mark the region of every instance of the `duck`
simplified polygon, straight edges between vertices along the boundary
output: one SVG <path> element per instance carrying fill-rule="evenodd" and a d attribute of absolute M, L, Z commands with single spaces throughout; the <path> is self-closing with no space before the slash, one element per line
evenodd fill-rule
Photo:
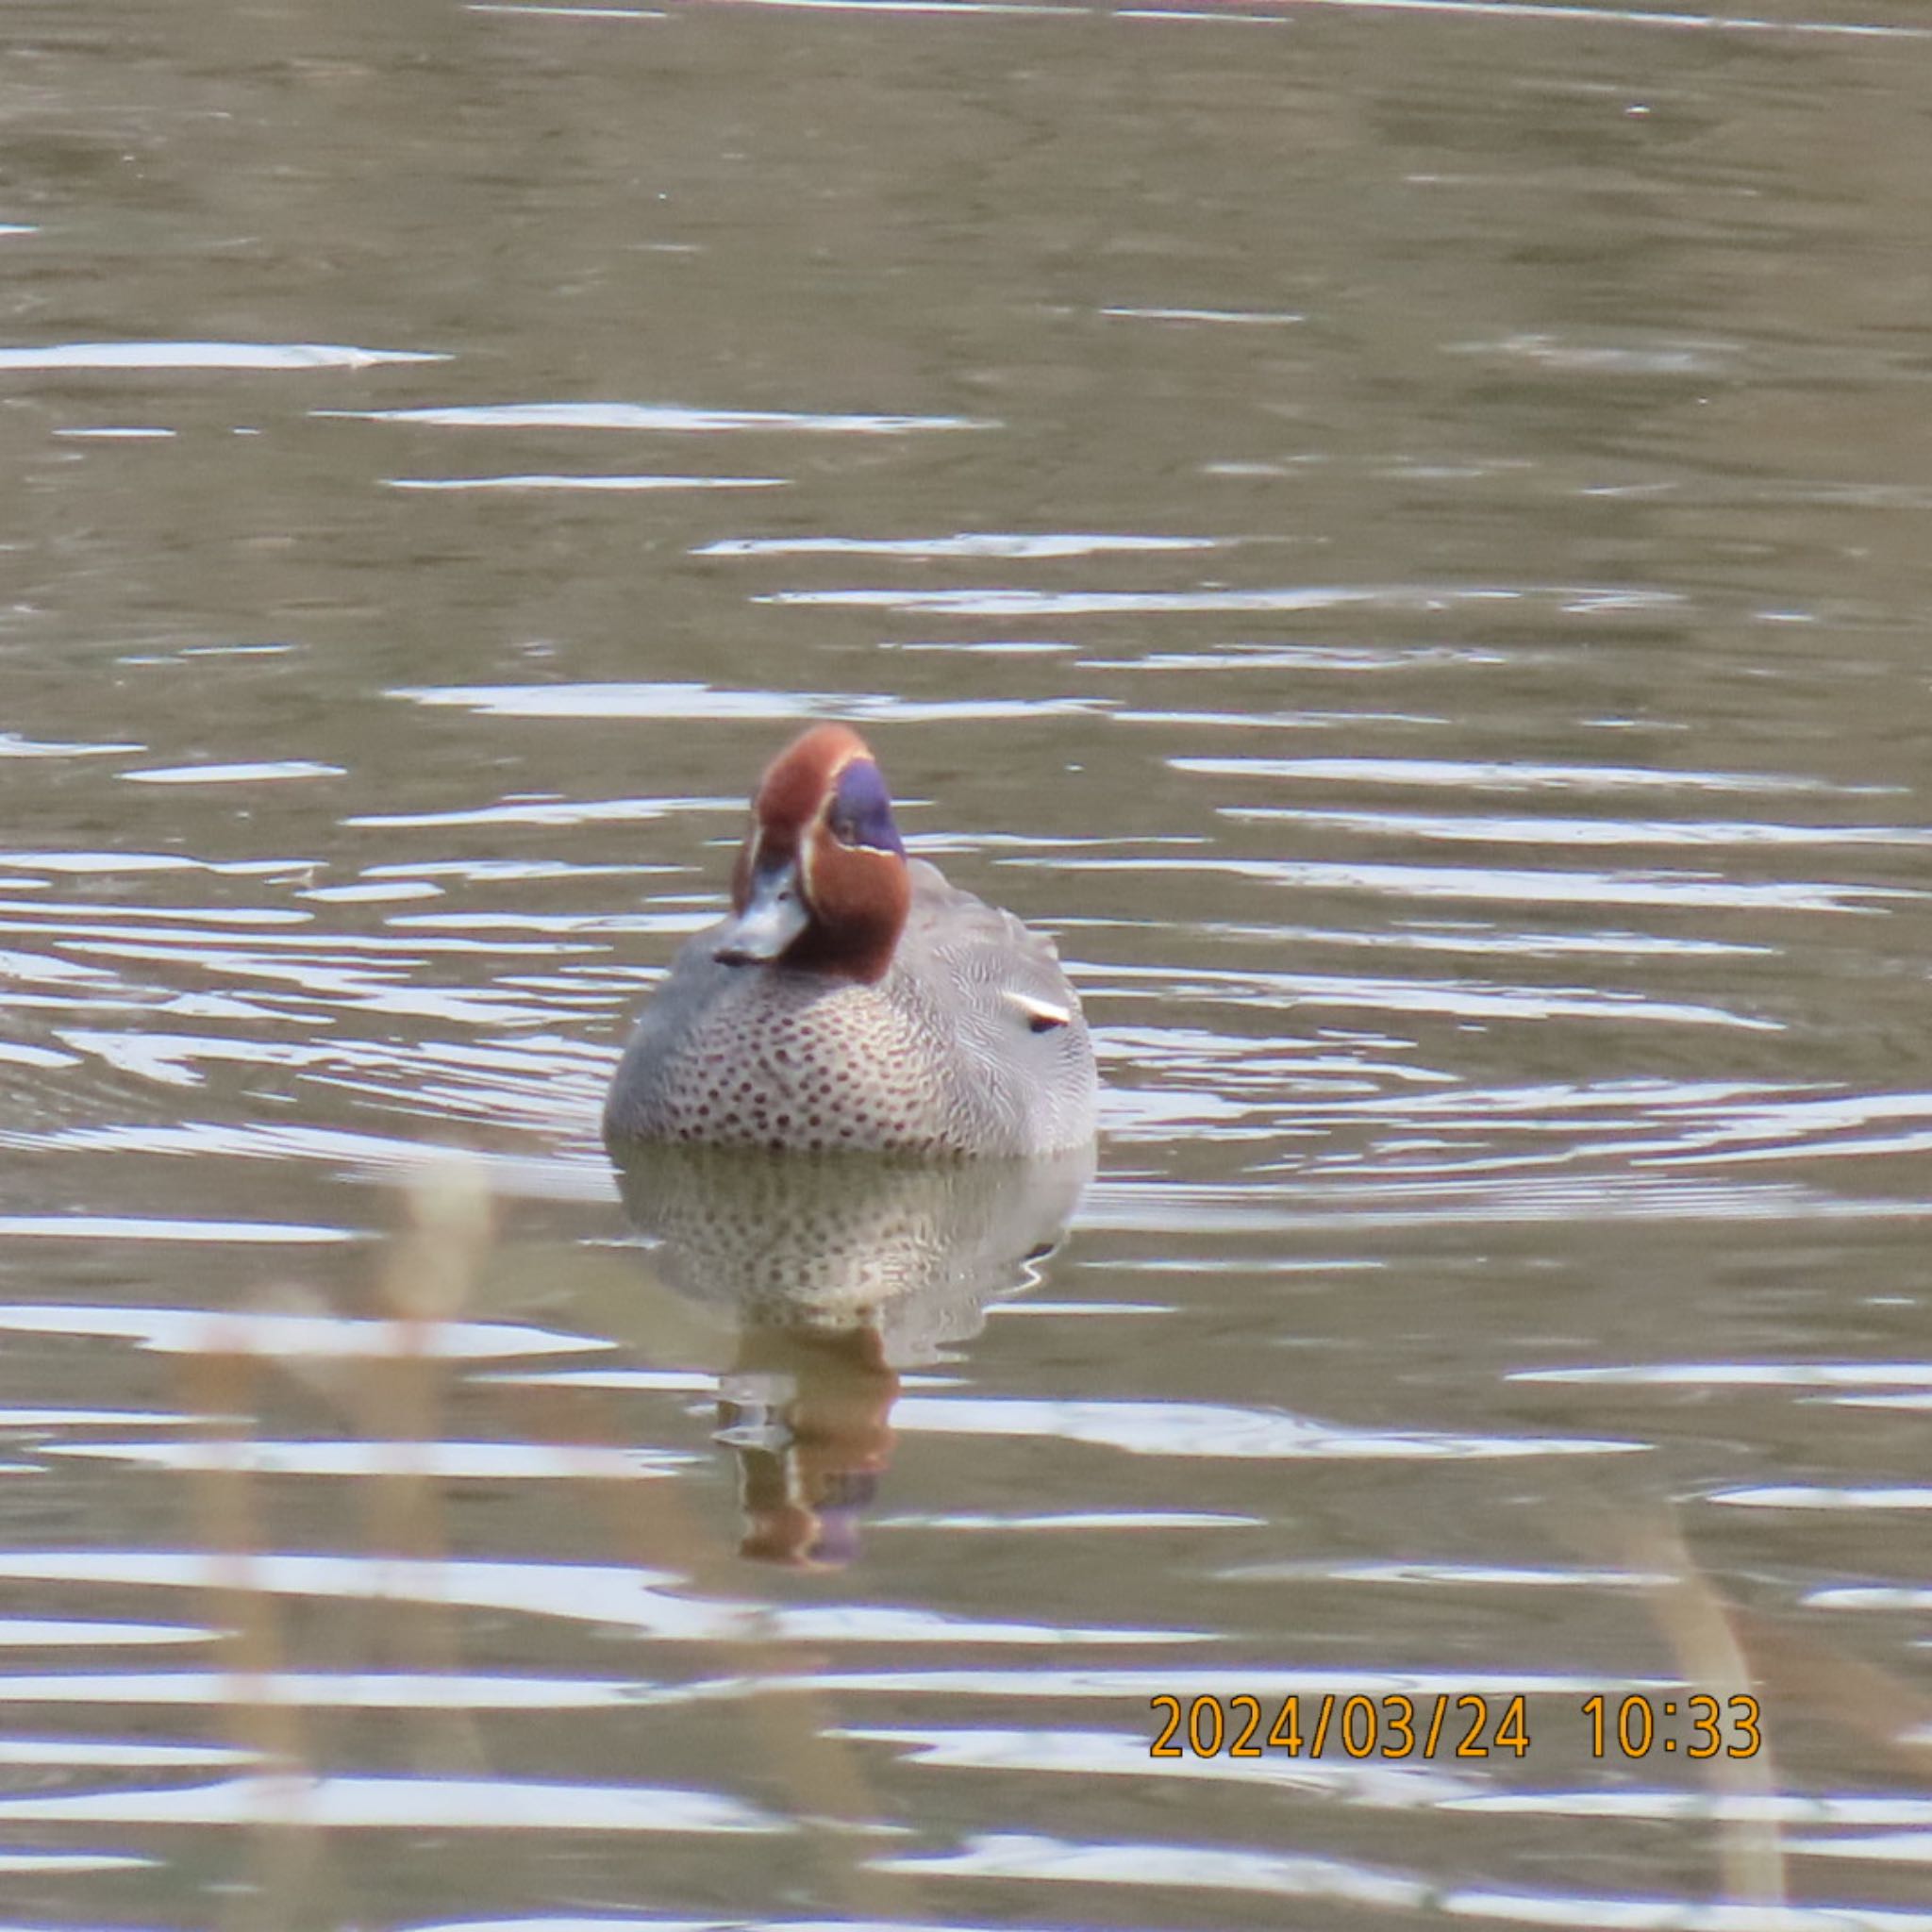
<path fill-rule="evenodd" d="M 907 856 L 880 766 L 858 731 L 826 722 L 808 728 L 764 770 L 734 867 L 728 915 L 687 941 L 638 1021 L 611 1081 L 603 1116 L 607 1145 L 688 1142 L 810 1154 L 848 1152 L 938 1158 L 1023 1158 L 1057 1154 L 1092 1142 L 1098 1083 L 1089 1027 L 1051 939 L 947 880 L 933 863 Z"/>

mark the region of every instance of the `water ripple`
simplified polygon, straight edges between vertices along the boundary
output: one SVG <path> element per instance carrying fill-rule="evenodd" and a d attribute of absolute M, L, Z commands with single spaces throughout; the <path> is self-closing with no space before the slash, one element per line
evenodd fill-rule
<path fill-rule="evenodd" d="M 710 1600 L 671 1593 L 681 1579 L 668 1573 L 612 1565 L 456 1558 L 441 1561 L 358 1554 L 96 1550 L 83 1551 L 0 1551 L 0 1576 L 20 1581 L 73 1582 L 461 1607 L 620 1627 L 636 1637 L 677 1642 L 768 1639 L 839 1645 L 927 1644 L 1035 1647 L 1163 1647 L 1211 1641 L 1208 1633 L 1175 1629 L 1091 1627 L 981 1620 L 886 1605 L 778 1606 Z"/>
<path fill-rule="evenodd" d="M 364 369 L 385 364 L 445 361 L 449 356 L 432 352 L 378 350 L 334 344 L 158 341 L 152 341 L 76 342 L 33 347 L 0 348 L 0 372 L 72 369 L 209 370 L 261 370 Z"/>
<path fill-rule="evenodd" d="M 862 723 L 1025 718 L 1088 713 L 1107 708 L 1102 701 L 1089 698 L 1002 699 L 980 697 L 922 701 L 886 693 L 809 693 L 767 690 L 732 691 L 704 684 L 646 682 L 619 684 L 548 684 L 393 689 L 389 695 L 425 705 L 459 707 L 489 716 L 617 719 L 788 719 L 840 716 Z"/>
<path fill-rule="evenodd" d="M 1677 790 L 1760 794 L 1810 793 L 1856 794 L 1903 791 L 1901 787 L 1846 786 L 1807 774 L 1750 773 L 1638 766 L 1440 758 L 1341 757 L 1286 758 L 1178 757 L 1168 760 L 1174 769 L 1211 776 L 1287 778 L 1480 791 L 1576 791 L 1595 792 L 1633 790 Z"/>
<path fill-rule="evenodd" d="M 38 1445 L 42 1455 L 109 1460 L 163 1470 L 362 1478 L 407 1476 L 434 1481 L 527 1481 L 630 1480 L 668 1477 L 699 1459 L 689 1452 L 491 1441 L 269 1440 L 253 1436 L 164 1442 L 98 1441 Z"/>
<path fill-rule="evenodd" d="M 1350 889 L 1424 899 L 1496 901 L 1523 905 L 1760 908 L 1820 913 L 1875 912 L 1894 904 L 1932 898 L 1922 890 L 1848 882 L 1790 880 L 1733 881 L 1692 873 L 1631 873 L 1407 865 L 1370 861 L 1341 862 L 1250 858 L 1067 856 L 1050 862 L 1058 869 L 1127 873 L 1211 874 L 1261 880 L 1274 885 Z"/>
<path fill-rule="evenodd" d="M 1557 603 L 1566 613 L 1581 615 L 1671 608 L 1685 601 L 1674 593 L 1607 588 L 1391 586 L 1301 586 L 1261 590 L 1215 589 L 1188 591 L 1052 591 L 1021 588 L 955 589 L 921 591 L 872 588 L 770 592 L 753 601 L 786 606 L 874 608 L 944 615 L 1029 618 L 1047 616 L 1313 612 L 1353 608 L 1430 613 L 1471 605 Z"/>
<path fill-rule="evenodd" d="M 499 1774 L 470 1779 L 441 1772 L 433 1776 L 275 1774 L 182 1788 L 119 1790 L 55 1796 L 0 1797 L 0 1824 L 23 1822 L 382 1830 L 598 1831 L 699 1834 L 786 1832 L 795 1825 L 729 1795 L 678 1788 L 531 1781 Z"/>
<path fill-rule="evenodd" d="M 958 1435 L 1054 1438 L 1145 1456 L 1280 1459 L 1475 1460 L 1528 1457 L 1620 1454 L 1645 1451 L 1647 1442 L 1550 1437 L 1468 1436 L 1412 1430 L 1380 1431 L 1323 1423 L 1284 1411 L 1159 1401 L 1044 1401 L 1015 1398 L 913 1396 L 900 1400 L 892 1414 L 902 1431 Z"/>
<path fill-rule="evenodd" d="M 1027 1833 L 971 1835 L 957 1852 L 904 1855 L 874 1861 L 882 1869 L 921 1875 L 1017 1879 L 1027 1883 L 1068 1882 L 1122 1886 L 1182 1888 L 1191 1891 L 1239 1890 L 1283 1898 L 1333 1900 L 1356 1906 L 1419 1910 L 1434 1899 L 1434 1885 L 1337 1858 L 1279 1852 L 1254 1852 L 1136 1841 L 1079 1843 Z"/>
<path fill-rule="evenodd" d="M 419 491 L 567 491 L 627 493 L 669 491 L 755 490 L 789 487 L 791 479 L 783 477 L 669 475 L 566 475 L 539 473 L 461 477 L 381 477 L 378 482 L 390 489 Z"/>
<path fill-rule="evenodd" d="M 934 415 L 841 413 L 708 408 L 677 405 L 644 405 L 615 403 L 535 403 L 368 410 L 314 410 L 316 416 L 382 423 L 443 427 L 546 428 L 653 431 L 676 433 L 791 432 L 893 436 L 930 430 L 985 429 L 1000 426 L 990 420 Z"/>
<path fill-rule="evenodd" d="M 604 1341 L 516 1324 L 451 1321 L 428 1323 L 278 1313 L 157 1307 L 0 1305 L 0 1332 L 118 1339 L 164 1354 L 258 1355 L 275 1358 L 428 1358 L 451 1360 L 487 1360 L 513 1357 L 594 1352 L 611 1346 Z M 348 1238 L 327 1230 L 329 1241 Z"/>
<path fill-rule="evenodd" d="M 1230 547 L 1238 539 L 1141 534 L 1050 533 L 963 533 L 941 538 L 890 540 L 833 537 L 751 539 L 721 539 L 693 548 L 691 555 L 745 557 L 816 555 L 899 557 L 916 559 L 989 558 L 1054 558 L 1118 554 L 1206 550 Z"/>

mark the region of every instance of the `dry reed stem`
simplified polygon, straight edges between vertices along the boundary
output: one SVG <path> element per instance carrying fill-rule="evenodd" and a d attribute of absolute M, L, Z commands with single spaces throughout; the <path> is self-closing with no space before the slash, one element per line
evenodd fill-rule
<path fill-rule="evenodd" d="M 219 1708 L 228 1742 L 251 1758 L 258 1780 L 288 1780 L 289 1805 L 282 1817 L 257 1820 L 248 1828 L 253 1881 L 225 1903 L 222 1923 L 233 1932 L 279 1932 L 288 1923 L 279 1902 L 338 1890 L 324 1836 L 304 1815 L 299 1784 L 313 1775 L 313 1762 L 300 1711 L 266 1689 L 285 1665 L 278 1610 L 271 1593 L 251 1586 L 248 1571 L 263 1549 L 253 1482 L 239 1459 L 226 1465 L 215 1457 L 191 1478 L 191 1498 L 198 1545 L 211 1557 L 210 1621 L 217 1629 L 216 1651 L 232 1683 Z M 259 1365 L 245 1351 L 223 1348 L 219 1319 L 210 1328 L 208 1349 L 187 1356 L 179 1369 L 184 1413 L 200 1417 L 208 1437 L 240 1444 L 244 1441 Z"/>
<path fill-rule="evenodd" d="M 1684 1540 L 1667 1503 L 1657 1499 L 1637 1507 L 1571 1497 L 1569 1520 L 1571 1538 L 1601 1561 L 1606 1548 L 1630 1569 L 1662 1577 L 1644 1590 L 1645 1606 L 1669 1644 L 1684 1682 L 1719 1698 L 1725 1711 L 1732 1696 L 1755 1695 L 1767 1687 L 1754 1671 L 1738 1628 L 1738 1613 L 1704 1574 Z M 1724 1902 L 1779 1908 L 1788 1901 L 1788 1883 L 1782 1826 L 1766 1804 L 1758 1815 L 1720 1818 L 1716 1846 Z M 1761 1723 L 1762 1748 L 1746 1759 L 1721 1753 L 1703 1767 L 1722 1796 L 1768 1800 L 1778 1786 L 1772 1722 Z"/>
<path fill-rule="evenodd" d="M 405 1228 L 389 1245 L 375 1288 L 382 1311 L 398 1324 L 398 1350 L 349 1386 L 351 1410 L 364 1439 L 385 1445 L 390 1460 L 362 1489 L 366 1547 L 373 1553 L 437 1565 L 449 1556 L 441 1487 L 428 1470 L 428 1455 L 441 1439 L 447 1368 L 430 1345 L 438 1324 L 462 1319 L 474 1298 L 476 1278 L 494 1241 L 494 1213 L 481 1165 L 456 1154 L 423 1162 L 404 1182 Z M 384 1661 L 425 1674 L 455 1674 L 462 1668 L 461 1646 L 449 1605 L 415 1596 L 383 1601 L 368 1628 Z M 473 1712 L 425 1707 L 417 1713 L 421 1746 L 412 1762 L 417 1770 L 475 1774 L 487 1765 L 481 1732 Z"/>

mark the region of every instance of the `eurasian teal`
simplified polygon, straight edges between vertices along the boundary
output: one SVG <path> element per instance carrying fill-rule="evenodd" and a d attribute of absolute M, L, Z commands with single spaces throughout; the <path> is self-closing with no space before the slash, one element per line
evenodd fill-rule
<path fill-rule="evenodd" d="M 613 1078 L 604 1113 L 606 1139 L 948 1156 L 1030 1157 L 1081 1146 L 1093 1137 L 1097 1076 L 1079 1000 L 1061 971 L 1053 941 L 948 882 L 931 863 L 907 858 L 880 771 L 860 736 L 841 724 L 809 728 L 766 769 L 733 874 L 731 914 L 688 941 L 641 1019 Z"/>

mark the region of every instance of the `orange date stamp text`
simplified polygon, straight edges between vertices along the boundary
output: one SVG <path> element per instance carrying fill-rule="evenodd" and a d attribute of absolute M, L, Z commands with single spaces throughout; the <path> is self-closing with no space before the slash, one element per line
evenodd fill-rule
<path fill-rule="evenodd" d="M 1523 1758 L 1532 1746 L 1526 1694 L 1289 1694 L 1277 1701 L 1248 1694 L 1154 1695 L 1149 1706 L 1161 1721 L 1149 1751 L 1155 1759 L 1347 1757 L 1352 1759 Z M 1639 1759 L 1657 1752 L 1695 1760 L 1755 1757 L 1764 1745 L 1760 1707 L 1755 1696 L 1699 1691 L 1674 1695 L 1594 1693 L 1574 1708 L 1591 1757 Z"/>
<path fill-rule="evenodd" d="M 1494 1749 L 1522 1757 L 1530 1747 L 1524 1695 L 1505 1699 L 1472 1693 L 1418 1699 L 1398 1692 L 1378 1697 L 1324 1692 L 1315 1697 L 1291 1693 L 1271 1708 L 1254 1695 L 1180 1697 L 1169 1694 L 1154 1696 L 1149 1705 L 1166 1720 L 1149 1751 L 1152 1757 L 1215 1757 L 1259 1758 L 1273 1753 L 1297 1758 L 1344 1755 L 1352 1758 L 1487 1758 Z"/>

